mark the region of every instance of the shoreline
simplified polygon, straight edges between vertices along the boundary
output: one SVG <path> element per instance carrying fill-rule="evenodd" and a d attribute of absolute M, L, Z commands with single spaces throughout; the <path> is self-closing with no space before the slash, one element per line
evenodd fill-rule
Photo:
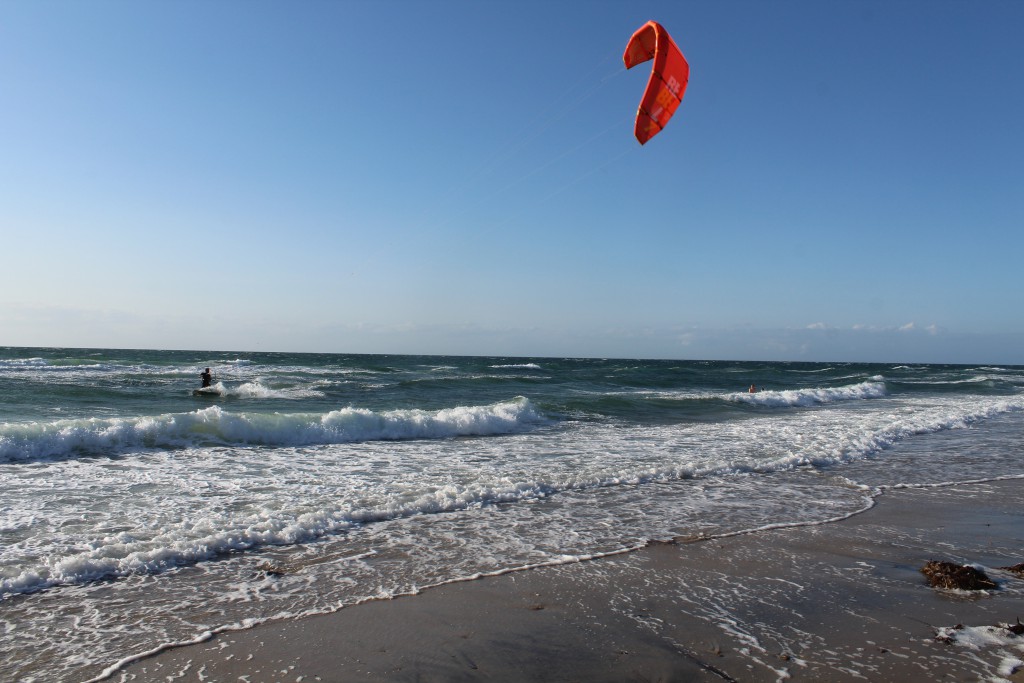
<path fill-rule="evenodd" d="M 976 643 L 936 641 L 940 629 L 964 624 L 963 636 L 983 633 L 975 630 L 1024 617 L 1024 578 L 994 568 L 1024 562 L 1024 478 L 883 490 L 870 508 L 835 522 L 764 529 L 708 539 L 684 539 L 587 561 L 522 570 L 428 587 L 413 595 L 361 603 L 327 614 L 265 623 L 248 629 L 223 631 L 194 644 L 176 646 L 134 659 L 102 680 L 123 681 L 212 680 L 285 681 L 522 681 L 623 680 L 766 681 L 929 680 L 940 674 L 947 680 L 1024 680 L 1017 663 L 1024 659 L 1024 636 L 974 650 Z M 977 594 L 932 590 L 918 571 L 931 559 L 985 566 L 1001 589 Z"/>

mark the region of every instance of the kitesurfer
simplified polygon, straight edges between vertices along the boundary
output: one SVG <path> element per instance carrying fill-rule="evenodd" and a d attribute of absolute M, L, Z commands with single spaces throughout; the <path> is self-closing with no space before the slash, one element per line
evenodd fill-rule
<path fill-rule="evenodd" d="M 209 366 L 200 375 L 202 382 L 202 388 L 206 388 L 212 386 L 212 376 Z"/>
<path fill-rule="evenodd" d="M 747 392 L 752 394 L 757 392 L 757 388 L 756 388 L 755 384 L 751 384 Z"/>

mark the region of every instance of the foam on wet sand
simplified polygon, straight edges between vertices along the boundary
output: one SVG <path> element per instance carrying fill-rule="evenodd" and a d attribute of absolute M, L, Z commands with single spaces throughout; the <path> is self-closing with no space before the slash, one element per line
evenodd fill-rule
<path fill-rule="evenodd" d="M 125 665 L 110 680 L 153 681 L 554 681 L 703 680 L 750 681 L 1023 680 L 1024 638 L 998 626 L 1024 616 L 1024 577 L 997 568 L 1024 562 L 1024 479 L 960 485 L 886 490 L 874 508 L 844 521 L 693 541 L 684 539 L 594 561 L 536 569 L 435 587 L 412 596 L 363 603 L 326 615 L 268 623 L 251 629 L 220 633 L 201 643 L 170 649 Z M 918 570 L 932 558 L 978 566 L 999 584 L 998 590 L 967 593 L 932 589 Z"/>

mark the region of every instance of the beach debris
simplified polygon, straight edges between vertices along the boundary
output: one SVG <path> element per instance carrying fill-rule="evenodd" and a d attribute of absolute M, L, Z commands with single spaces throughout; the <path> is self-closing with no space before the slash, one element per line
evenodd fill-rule
<path fill-rule="evenodd" d="M 288 573 L 286 569 L 280 565 L 270 562 L 264 562 L 257 566 L 257 570 L 267 577 L 280 577 L 285 575 Z"/>
<path fill-rule="evenodd" d="M 961 623 L 951 627 L 942 627 L 937 630 L 934 640 L 947 644 L 959 644 L 977 650 L 987 647 L 1013 645 L 1017 643 L 1020 636 L 1024 635 L 1024 626 L 1017 617 L 1016 624 L 1001 623 L 991 626 L 968 627 Z"/>
<path fill-rule="evenodd" d="M 1024 562 L 1012 566 L 998 567 L 998 569 L 1015 573 L 1019 575 L 1024 576 Z"/>
<path fill-rule="evenodd" d="M 952 644 L 956 642 L 956 631 L 964 630 L 964 626 L 961 622 L 951 627 L 944 627 L 939 629 L 935 637 L 936 641 L 948 644 Z"/>
<path fill-rule="evenodd" d="M 950 590 L 980 590 L 997 589 L 998 587 L 983 571 L 968 565 L 960 565 L 948 562 L 931 560 L 919 571 L 927 577 L 932 587 Z"/>
<path fill-rule="evenodd" d="M 657 539 L 650 539 L 645 543 L 645 547 L 649 547 L 663 545 L 676 545 L 677 543 L 675 538 L 667 540 Z"/>

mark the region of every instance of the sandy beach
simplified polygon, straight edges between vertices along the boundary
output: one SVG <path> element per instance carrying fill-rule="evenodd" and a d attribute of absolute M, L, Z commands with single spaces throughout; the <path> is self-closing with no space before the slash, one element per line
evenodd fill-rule
<path fill-rule="evenodd" d="M 630 553 L 585 562 L 521 571 L 426 589 L 416 595 L 364 603 L 325 615 L 269 623 L 246 630 L 223 632 L 197 644 L 173 648 L 128 664 L 110 679 L 130 681 L 549 681 L 926 681 L 1023 680 L 1024 639 L 999 626 L 1024 616 L 1024 577 L 997 568 L 1024 562 L 1024 479 L 884 491 L 871 509 L 845 520 L 820 525 L 775 529 L 716 539 L 678 539 Z M 999 585 L 999 590 L 975 593 L 933 590 L 919 571 L 931 559 L 982 566 Z"/>

